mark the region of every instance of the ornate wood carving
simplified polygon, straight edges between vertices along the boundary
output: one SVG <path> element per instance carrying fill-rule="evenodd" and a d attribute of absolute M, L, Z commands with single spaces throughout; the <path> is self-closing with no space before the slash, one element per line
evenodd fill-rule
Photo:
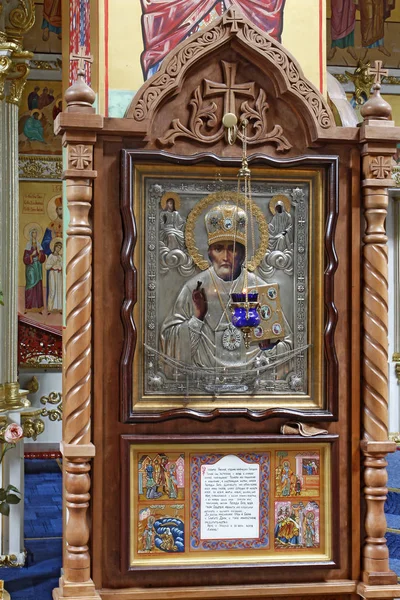
<path fill-rule="evenodd" d="M 92 181 L 97 173 L 91 169 L 93 158 L 93 144 L 96 138 L 93 130 L 101 128 L 102 120 L 93 114 L 94 110 L 91 106 L 95 96 L 83 80 L 83 70 L 78 70 L 78 82 L 66 91 L 67 113 L 71 110 L 69 127 L 64 129 L 61 118 L 56 122 L 56 130 L 64 132 L 64 143 L 67 147 L 68 163 L 65 173 L 70 222 L 67 231 L 66 256 L 66 327 L 63 338 L 63 395 L 64 399 L 63 414 L 63 441 L 61 447 L 64 460 L 64 479 L 66 508 L 68 512 L 64 534 L 64 574 L 60 581 L 60 587 L 55 597 L 72 599 L 84 597 L 98 597 L 90 576 L 90 556 L 88 547 L 89 535 L 88 513 L 90 494 L 90 460 L 94 453 L 94 447 L 91 441 L 91 344 L 92 228 L 89 218 L 92 196 Z M 90 132 L 81 131 L 83 121 Z"/>
<path fill-rule="evenodd" d="M 267 96 L 264 90 L 260 88 L 256 99 L 256 83 L 252 82 L 237 84 L 235 80 L 237 65 L 222 60 L 221 64 L 224 75 L 224 82 L 216 82 L 203 79 L 203 86 L 198 86 L 193 93 L 190 103 L 191 109 L 191 115 L 187 128 L 182 124 L 179 118 L 172 121 L 171 126 L 158 141 L 161 146 L 172 146 L 177 137 L 189 138 L 202 143 L 209 144 L 217 142 L 225 136 L 225 129 L 221 122 L 217 133 L 208 132 L 218 123 L 217 112 L 217 105 L 214 101 L 206 103 L 205 100 L 213 97 L 224 96 L 223 107 L 223 114 L 230 113 L 236 113 L 235 98 L 242 96 L 250 99 L 241 103 L 238 115 L 239 119 L 248 119 L 250 126 L 250 131 L 247 140 L 248 144 L 262 144 L 267 142 L 276 145 L 278 152 L 284 152 L 293 147 L 283 133 L 283 128 L 276 124 L 272 130 L 268 132 L 268 127 L 266 114 L 270 106 L 266 101 Z M 239 132 L 237 138 L 238 143 L 242 140 L 243 135 Z"/>
<path fill-rule="evenodd" d="M 311 138 L 316 139 L 320 131 L 334 127 L 334 118 L 328 105 L 319 93 L 304 77 L 300 67 L 281 45 L 246 19 L 237 6 L 233 6 L 220 19 L 216 20 L 206 29 L 192 36 L 190 40 L 179 45 L 164 61 L 160 69 L 141 89 L 132 102 L 126 114 L 127 118 L 133 118 L 138 124 L 137 130 L 146 133 L 149 125 L 164 99 L 179 90 L 190 67 L 201 58 L 205 57 L 223 46 L 228 40 L 239 44 L 245 52 L 259 57 L 264 68 L 272 73 L 277 87 L 282 95 L 288 93 L 294 103 L 298 105 L 300 114 L 305 120 L 311 131 Z M 202 100 L 210 95 L 213 82 L 205 82 L 204 98 L 201 97 L 200 90 L 196 90 L 192 99 L 192 115 L 187 129 L 176 119 L 171 128 L 161 139 L 162 144 L 172 144 L 177 135 L 196 136 L 200 141 L 205 142 L 199 134 L 199 125 L 213 119 L 213 107 L 211 103 L 202 110 Z M 252 143 L 261 143 L 261 136 L 265 140 L 276 137 L 281 141 L 276 142 L 281 151 L 286 150 L 282 132 L 271 133 L 262 132 Z M 264 98 L 258 98 L 256 107 L 257 116 L 253 116 L 256 122 L 264 111 Z M 233 93 L 233 79 L 230 86 L 227 79 L 225 93 Z M 241 93 L 251 94 L 251 86 L 241 89 Z M 244 101 L 241 110 L 246 110 Z M 232 106 L 232 102 L 228 102 L 226 106 Z M 250 113 L 255 110 L 252 106 Z"/>
<path fill-rule="evenodd" d="M 364 455 L 364 493 L 366 504 L 365 529 L 366 537 L 363 548 L 363 581 L 367 584 L 395 584 L 398 578 L 389 568 L 389 555 L 385 537 L 386 525 L 384 506 L 387 490 L 386 453 L 395 451 L 395 443 L 388 440 L 388 255 L 385 225 L 388 203 L 388 188 L 391 184 L 389 161 L 396 147 L 390 138 L 390 127 L 394 122 L 386 122 L 382 128 L 382 138 L 389 132 L 388 142 L 376 142 L 376 129 L 390 116 L 390 106 L 380 98 L 379 84 L 375 84 L 373 95 L 363 108 L 363 113 L 366 118 L 361 129 L 361 138 L 364 143 L 362 155 L 364 216 L 366 224 L 363 251 L 363 330 L 363 390 L 364 410 L 363 414 L 364 440 L 361 445 Z"/>

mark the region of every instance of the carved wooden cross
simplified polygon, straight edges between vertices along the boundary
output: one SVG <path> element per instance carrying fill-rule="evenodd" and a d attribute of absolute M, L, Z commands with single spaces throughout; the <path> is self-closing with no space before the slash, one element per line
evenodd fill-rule
<path fill-rule="evenodd" d="M 239 84 L 235 82 L 237 66 L 235 63 L 229 63 L 221 60 L 223 69 L 225 83 L 215 82 L 205 79 L 204 99 L 211 96 L 217 96 L 224 95 L 224 105 L 223 114 L 230 113 L 236 114 L 235 99 L 236 95 L 255 98 L 255 82 L 250 82 Z"/>
<path fill-rule="evenodd" d="M 93 56 L 91 55 L 86 55 L 84 46 L 80 46 L 79 48 L 79 52 L 76 54 L 71 53 L 70 56 L 70 62 L 78 60 L 78 70 L 82 70 L 83 71 L 85 67 L 85 63 L 93 63 Z"/>
<path fill-rule="evenodd" d="M 234 34 L 238 32 L 238 22 L 243 22 L 243 16 L 240 9 L 235 4 L 224 14 L 223 21 L 224 24 L 229 23 L 232 25 L 231 30 Z"/>
<path fill-rule="evenodd" d="M 382 64 L 383 64 L 381 60 L 375 60 L 374 63 L 374 67 L 369 69 L 369 74 L 374 75 L 374 83 L 380 85 L 383 78 L 387 76 L 388 74 L 388 70 L 386 69 L 382 69 Z"/>

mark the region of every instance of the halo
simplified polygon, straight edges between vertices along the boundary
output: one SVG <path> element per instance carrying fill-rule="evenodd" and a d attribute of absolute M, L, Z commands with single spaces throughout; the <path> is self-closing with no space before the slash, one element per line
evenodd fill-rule
<path fill-rule="evenodd" d="M 175 210 L 179 210 L 181 203 L 180 197 L 177 193 L 173 192 L 165 192 L 162 197 L 160 203 L 163 210 L 167 209 L 166 208 L 166 204 L 169 199 L 173 199 L 174 201 L 175 206 Z"/>
<path fill-rule="evenodd" d="M 290 213 L 291 208 L 291 204 L 289 199 L 286 195 L 280 194 L 274 196 L 272 196 L 274 197 L 270 200 L 269 205 L 270 210 L 273 215 L 276 213 L 276 204 L 280 201 L 283 203 L 285 208 L 286 212 Z"/>
<path fill-rule="evenodd" d="M 56 243 L 61 243 L 61 246 L 63 243 L 62 238 L 58 237 L 56 237 L 52 239 L 49 245 L 51 252 L 54 253 L 54 248 Z"/>
<path fill-rule="evenodd" d="M 23 232 L 24 236 L 27 241 L 30 241 L 30 232 L 34 229 L 36 229 L 38 233 L 37 237 L 38 241 L 42 239 L 43 231 L 42 227 L 38 223 L 32 222 L 31 222 L 26 225 L 25 226 Z"/>
<path fill-rule="evenodd" d="M 307 513 L 307 517 L 308 517 L 312 520 L 314 520 L 315 516 L 313 512 L 312 511 L 308 511 Z"/>
<path fill-rule="evenodd" d="M 240 206 L 245 207 L 245 196 L 237 192 L 224 191 L 220 192 L 215 192 L 207 196 L 198 202 L 191 211 L 187 218 L 185 230 L 185 243 L 190 256 L 192 257 L 196 265 L 202 270 L 206 270 L 209 266 L 208 253 L 206 258 L 199 250 L 196 245 L 195 234 L 195 226 L 198 218 L 205 209 L 213 204 L 228 203 Z M 260 239 L 258 248 L 254 255 L 248 260 L 248 270 L 254 271 L 265 255 L 268 247 L 268 237 L 269 239 L 268 225 L 261 209 L 252 201 L 251 204 L 252 213 L 255 218 L 258 225 Z"/>
<path fill-rule="evenodd" d="M 32 117 L 34 113 L 38 113 L 39 115 L 39 119 L 41 119 L 43 114 L 42 111 L 36 108 L 35 108 L 30 111 L 30 113 Z"/>
<path fill-rule="evenodd" d="M 56 198 L 62 197 L 62 196 L 61 192 L 51 198 L 48 203 L 47 207 L 47 211 L 49 218 L 50 216 L 51 221 L 53 221 L 57 219 L 57 214 L 56 210 L 55 203 Z"/>

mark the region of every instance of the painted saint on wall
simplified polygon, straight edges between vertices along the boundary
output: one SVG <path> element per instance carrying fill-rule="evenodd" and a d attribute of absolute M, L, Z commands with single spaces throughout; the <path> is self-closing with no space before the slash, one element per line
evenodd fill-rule
<path fill-rule="evenodd" d="M 389 58 L 396 46 L 396 40 L 398 36 L 398 20 L 393 14 L 396 10 L 396 0 L 359 0 L 355 2 L 346 0 L 331 0 L 331 10 L 330 27 L 326 28 L 330 36 L 328 43 L 328 52 L 327 57 L 330 64 L 344 65 L 348 66 L 352 65 L 356 66 L 359 60 L 372 60 L 382 58 L 382 54 Z M 397 66 L 397 64 L 390 65 L 386 57 L 385 62 L 387 66 Z M 387 23 L 390 17 L 391 22 Z"/>
<path fill-rule="evenodd" d="M 286 0 L 233 0 L 200 0 L 177 0 L 173 3 L 169 0 L 141 0 L 142 8 L 142 32 L 144 44 L 144 50 L 141 57 L 141 61 L 144 78 L 146 79 L 155 73 L 166 56 L 172 49 L 192 34 L 209 25 L 213 19 L 218 18 L 234 4 L 238 5 L 246 18 L 250 19 L 254 24 L 280 42 L 283 25 L 283 13 Z"/>
<path fill-rule="evenodd" d="M 61 329 L 62 323 L 63 297 L 63 248 L 62 244 L 63 230 L 61 184 L 48 182 L 20 181 L 20 258 L 18 304 L 19 315 L 26 315 L 29 319 L 45 326 Z"/>
<path fill-rule="evenodd" d="M 41 230 L 40 224 L 31 224 L 28 228 L 28 234 L 29 238 L 23 257 L 23 262 L 25 266 L 25 312 L 42 312 L 44 307 L 42 277 L 43 279 L 43 264 L 47 258 L 39 241 Z"/>

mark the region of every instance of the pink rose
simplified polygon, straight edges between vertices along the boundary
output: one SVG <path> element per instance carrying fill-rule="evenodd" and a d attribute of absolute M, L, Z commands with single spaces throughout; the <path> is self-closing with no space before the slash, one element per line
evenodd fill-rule
<path fill-rule="evenodd" d="M 21 426 L 16 423 L 10 423 L 6 428 L 3 435 L 4 437 L 5 442 L 10 443 L 15 443 L 19 441 L 19 440 L 23 438 L 23 430 Z"/>

